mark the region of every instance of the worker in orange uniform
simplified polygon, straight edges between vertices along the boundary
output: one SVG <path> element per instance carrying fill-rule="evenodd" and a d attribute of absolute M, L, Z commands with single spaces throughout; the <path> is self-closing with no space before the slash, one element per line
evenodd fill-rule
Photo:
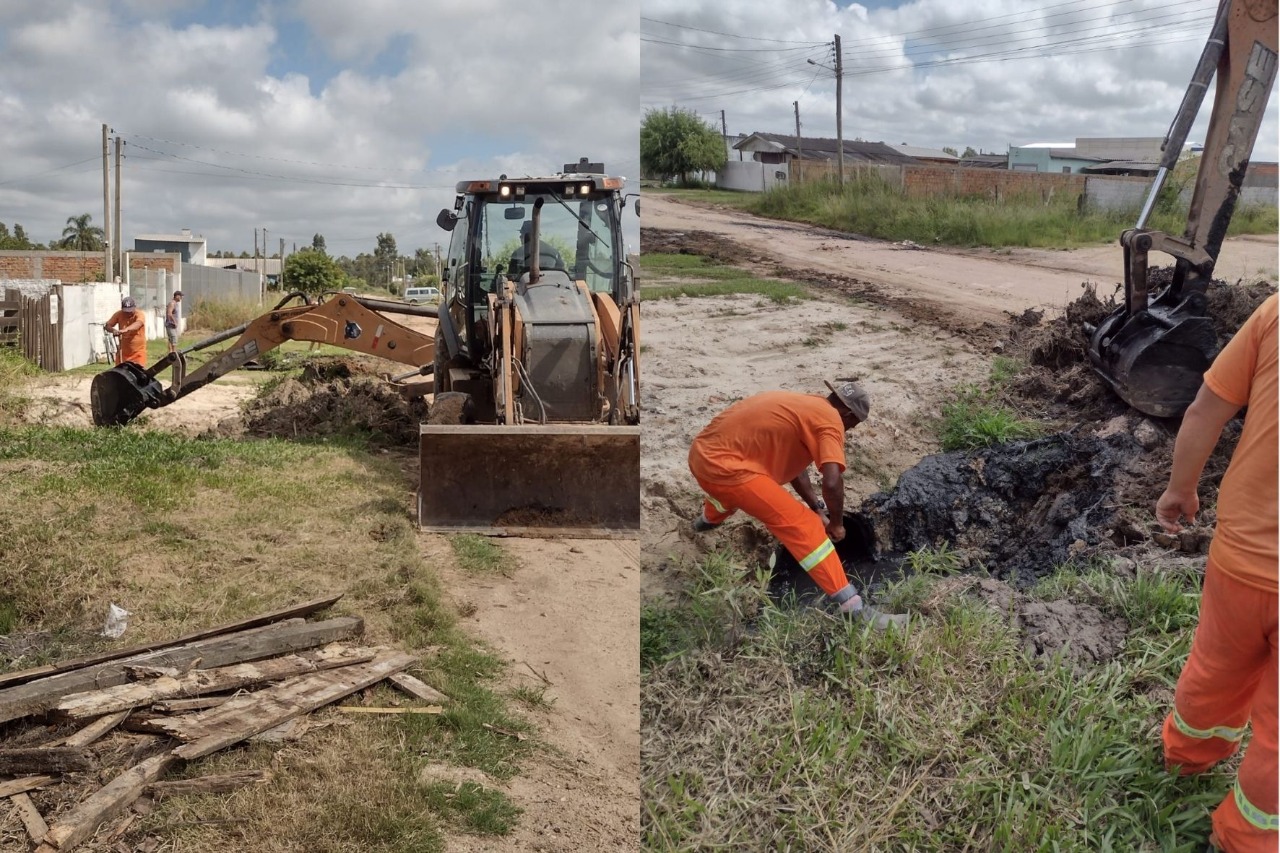
<path fill-rule="evenodd" d="M 694 531 L 703 532 L 716 528 L 739 509 L 761 521 L 786 548 L 841 612 L 852 613 L 864 609 L 858 591 L 849 583 L 833 544 L 844 538 L 842 473 L 846 466 L 844 447 L 845 434 L 867 418 L 870 404 L 868 394 L 852 380 L 837 380 L 827 397 L 784 391 L 768 391 L 737 402 L 714 418 L 694 440 L 688 456 L 690 469 L 706 496 L 701 516 L 694 521 Z M 816 495 L 806 471 L 810 463 L 816 464 L 821 476 L 822 500 Z M 789 482 L 804 504 L 800 503 L 782 487 Z"/>
<path fill-rule="evenodd" d="M 1238 750 L 1247 724 L 1252 722 L 1252 740 L 1239 767 L 1235 785 L 1213 813 L 1211 844 L 1230 853 L 1275 853 L 1280 837 L 1277 792 L 1277 565 L 1279 558 L 1277 509 L 1277 295 L 1272 295 L 1255 311 L 1211 365 L 1176 437 L 1170 480 L 1155 509 L 1158 522 L 1171 534 L 1181 530 L 1179 520 L 1193 521 L 1199 508 L 1197 488 L 1201 473 L 1227 422 L 1247 405 L 1242 433 L 1219 489 L 1216 527 L 1207 560 L 1198 625 L 1189 657 L 1178 680 L 1173 707 L 1162 730 L 1166 765 L 1184 775 L 1202 772 Z"/>
<path fill-rule="evenodd" d="M 106 321 L 105 328 L 118 339 L 116 365 L 128 361 L 145 368 L 147 359 L 146 347 L 145 314 L 137 310 L 136 303 L 132 297 L 127 296 L 122 299 L 121 308 Z"/>

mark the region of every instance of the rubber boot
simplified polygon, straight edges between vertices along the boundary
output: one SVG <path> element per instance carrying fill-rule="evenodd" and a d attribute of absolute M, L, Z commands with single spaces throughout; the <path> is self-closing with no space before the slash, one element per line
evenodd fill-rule
<path fill-rule="evenodd" d="M 905 630 L 909 624 L 909 614 L 891 614 L 885 613 L 869 605 L 866 605 L 856 614 L 878 631 L 897 630 Z"/>

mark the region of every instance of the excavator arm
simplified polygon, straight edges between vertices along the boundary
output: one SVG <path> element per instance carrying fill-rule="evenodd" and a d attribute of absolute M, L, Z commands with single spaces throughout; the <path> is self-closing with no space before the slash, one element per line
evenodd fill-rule
<path fill-rule="evenodd" d="M 386 317 L 387 313 L 434 316 L 435 309 L 341 294 L 314 305 L 301 294 L 289 294 L 271 310 L 249 322 L 166 356 L 148 370 L 128 362 L 96 376 L 91 387 L 91 403 L 95 425 L 124 425 L 147 408 L 165 407 L 290 340 L 325 344 L 410 365 L 424 375 L 431 373 L 434 359 L 434 337 L 413 330 Z M 186 372 L 186 356 L 236 337 L 235 343 L 190 373 Z M 172 366 L 171 387 L 164 389 L 155 376 Z M 288 305 L 299 298 L 304 304 Z"/>
<path fill-rule="evenodd" d="M 1122 233 L 1120 240 L 1124 253 L 1125 299 L 1120 307 L 1096 326 L 1085 326 L 1090 338 L 1089 356 L 1096 371 L 1126 402 L 1145 414 L 1161 417 L 1179 416 L 1195 398 L 1204 372 L 1217 354 L 1217 336 L 1207 312 L 1206 292 L 1234 209 L 1277 71 L 1277 0 L 1221 0 L 1213 29 L 1165 142 L 1159 169 L 1135 227 Z M 1212 78 L 1217 74 L 1216 96 L 1183 236 L 1177 237 L 1144 227 L 1156 198 L 1179 157 Z M 1158 293 L 1152 294 L 1148 279 L 1149 255 L 1154 251 L 1171 255 L 1175 262 L 1173 280 Z"/>

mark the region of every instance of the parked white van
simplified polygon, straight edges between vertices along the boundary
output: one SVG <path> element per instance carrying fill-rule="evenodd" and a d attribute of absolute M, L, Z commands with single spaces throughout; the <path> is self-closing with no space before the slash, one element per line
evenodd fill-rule
<path fill-rule="evenodd" d="M 438 304 L 441 299 L 441 291 L 436 286 L 427 286 L 423 287 L 411 287 L 406 289 L 403 299 L 411 304 Z"/>

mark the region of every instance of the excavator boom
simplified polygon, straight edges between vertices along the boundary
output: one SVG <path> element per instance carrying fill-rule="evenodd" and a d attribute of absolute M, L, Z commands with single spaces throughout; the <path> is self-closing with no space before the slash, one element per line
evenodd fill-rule
<path fill-rule="evenodd" d="M 1144 414 L 1160 417 L 1179 416 L 1195 398 L 1203 374 L 1217 353 L 1218 345 L 1205 294 L 1239 194 L 1277 71 L 1277 0 L 1221 0 L 1213 29 L 1184 99 L 1164 144 L 1164 156 L 1136 227 L 1122 233 L 1125 295 L 1123 304 L 1096 326 L 1085 326 L 1090 338 L 1089 357 L 1096 371 L 1119 396 Z M 1184 234 L 1179 238 L 1144 227 L 1164 180 L 1177 161 L 1212 77 L 1217 74 L 1217 90 Z M 1148 282 L 1149 253 L 1165 252 L 1175 259 L 1173 281 L 1154 294 Z"/>

